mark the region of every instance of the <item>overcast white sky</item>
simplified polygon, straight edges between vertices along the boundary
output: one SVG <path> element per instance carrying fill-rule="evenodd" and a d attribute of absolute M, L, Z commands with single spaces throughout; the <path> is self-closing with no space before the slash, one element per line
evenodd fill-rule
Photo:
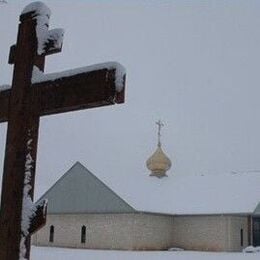
<path fill-rule="evenodd" d="M 145 161 L 156 148 L 156 128 L 154 123 L 158 118 L 165 122 L 162 139 L 163 147 L 173 163 L 167 182 L 173 181 L 172 175 L 179 175 L 205 173 L 217 174 L 222 172 L 260 170 L 260 101 L 260 71 L 260 29 L 260 1 L 97 1 L 45 1 L 52 11 L 50 29 L 60 27 L 66 29 L 62 53 L 47 57 L 46 72 L 60 71 L 101 62 L 118 61 L 127 68 L 126 104 L 41 118 L 36 183 L 36 197 L 41 194 L 69 168 L 75 161 L 79 161 L 100 178 L 113 186 L 127 186 L 128 182 L 130 190 L 136 182 L 141 187 L 149 184 L 148 171 L 145 166 Z M 18 20 L 21 9 L 32 1 L 18 0 L 9 0 L 7 4 L 0 5 L 0 84 L 10 83 L 12 76 L 12 66 L 7 64 L 9 48 L 16 40 Z M 0 124 L 0 172 L 3 166 L 6 124 Z"/>

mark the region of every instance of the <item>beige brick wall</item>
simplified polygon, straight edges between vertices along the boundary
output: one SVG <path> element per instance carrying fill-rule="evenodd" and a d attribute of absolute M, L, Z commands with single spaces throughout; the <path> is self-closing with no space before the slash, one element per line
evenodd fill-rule
<path fill-rule="evenodd" d="M 247 246 L 248 246 L 248 232 L 247 217 L 231 216 L 230 217 L 230 241 L 230 247 L 232 250 L 233 251 L 240 251 Z M 243 246 L 241 246 L 241 243 L 240 230 L 243 229 Z"/>
<path fill-rule="evenodd" d="M 173 217 L 169 216 L 162 216 L 151 214 L 97 214 L 75 215 L 48 215 L 47 223 L 45 227 L 36 233 L 33 238 L 33 244 L 43 246 L 56 246 L 67 247 L 105 249 L 131 249 L 146 250 L 166 249 L 173 246 L 172 242 L 173 240 Z M 49 229 L 52 224 L 55 227 L 54 240 L 53 244 L 49 242 Z M 81 236 L 81 228 L 84 224 L 86 227 L 86 243 L 82 244 L 80 240 Z"/>
<path fill-rule="evenodd" d="M 179 247 L 191 250 L 201 250 L 218 251 L 225 250 L 225 243 L 226 229 L 225 225 L 226 217 L 222 216 L 182 216 L 174 218 L 174 244 Z"/>
<path fill-rule="evenodd" d="M 247 243 L 247 217 L 240 217 L 224 215 L 201 215 L 197 216 L 193 215 L 194 216 L 180 216 L 174 218 L 174 244 L 178 247 L 184 248 L 190 250 L 222 251 L 240 251 L 243 249 L 240 245 L 240 229 L 243 228 L 244 234 L 244 245 L 248 244 Z"/>
<path fill-rule="evenodd" d="M 168 216 L 152 214 L 137 213 L 135 214 L 96 214 L 74 215 L 48 215 L 47 223 L 45 227 L 36 233 L 33 238 L 33 244 L 43 246 L 53 246 L 83 248 L 107 249 L 146 250 L 160 250 L 172 247 L 180 247 L 189 250 L 216 251 L 241 251 L 240 238 L 240 230 L 243 229 L 244 239 L 244 247 L 247 247 L 247 217 L 231 216 L 226 215 L 172 216 Z M 54 243 L 49 243 L 49 229 L 52 224 L 55 228 Z M 82 244 L 80 240 L 81 236 L 81 226 L 86 225 L 86 243 Z"/>

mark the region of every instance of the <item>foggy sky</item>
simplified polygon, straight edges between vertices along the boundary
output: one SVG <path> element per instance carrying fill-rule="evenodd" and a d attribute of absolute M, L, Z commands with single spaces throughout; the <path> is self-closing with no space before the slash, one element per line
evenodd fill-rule
<path fill-rule="evenodd" d="M 259 118 L 260 104 L 259 73 L 260 49 L 260 1 L 98 1 L 53 1 L 44 1 L 51 9 L 50 29 L 65 28 L 63 48 L 61 53 L 46 57 L 45 72 L 55 72 L 107 61 L 117 61 L 124 65 L 127 71 L 126 102 L 125 104 L 51 116 L 41 118 L 37 167 L 36 188 L 37 197 L 59 178 L 75 161 L 79 161 L 105 182 L 114 186 L 129 185 L 129 189 L 134 189 L 136 182 L 140 187 L 148 185 L 151 178 L 147 177 L 149 173 L 145 166 L 145 161 L 156 148 L 156 130 L 155 121 L 160 119 L 166 124 L 162 131 L 162 147 L 173 163 L 167 182 L 174 181 L 170 176 L 202 173 L 217 174 L 223 172 L 260 170 L 260 125 Z M 16 0 L 9 0 L 7 4 L 0 4 L 0 84 L 11 83 L 12 73 L 12 66 L 7 64 L 9 47 L 16 42 L 18 20 L 21 10 L 32 1 Z M 3 165 L 6 124 L 0 124 L 0 166 L 1 172 Z"/>

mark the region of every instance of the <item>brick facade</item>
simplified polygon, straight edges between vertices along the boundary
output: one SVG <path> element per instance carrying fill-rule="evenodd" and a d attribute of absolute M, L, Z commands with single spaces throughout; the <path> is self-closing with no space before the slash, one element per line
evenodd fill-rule
<path fill-rule="evenodd" d="M 173 228 L 174 232 L 174 244 L 178 247 L 184 248 L 190 250 L 215 251 L 240 251 L 247 246 L 248 239 L 247 236 L 247 216 L 215 215 L 193 215 L 189 216 L 180 216 L 174 218 L 174 224 Z M 241 246 L 240 235 L 242 228 L 243 232 L 243 246 Z"/>
<path fill-rule="evenodd" d="M 213 251 L 240 251 L 247 246 L 248 241 L 247 234 L 247 216 L 213 215 L 175 216 L 144 213 L 132 213 L 128 214 L 69 214 L 57 215 L 59 214 L 48 215 L 47 225 L 33 236 L 33 245 L 44 246 L 51 246 L 80 248 L 103 249 L 140 250 L 164 250 L 173 247 L 178 247 L 190 250 Z M 81 243 L 81 230 L 82 226 L 86 226 L 86 239 L 85 243 Z M 51 224 L 54 228 L 54 241 L 49 243 L 50 229 Z M 243 233 L 243 246 L 241 246 L 241 229 Z"/>
<path fill-rule="evenodd" d="M 133 214 L 92 214 L 74 215 L 70 214 L 62 215 L 48 215 L 48 218 L 46 226 L 34 235 L 33 244 L 41 246 L 54 246 L 80 248 L 105 249 L 143 250 L 155 250 L 166 249 L 172 246 L 173 228 L 173 217 L 150 214 L 135 213 Z M 81 229 L 83 225 L 86 226 L 86 242 L 81 244 Z M 54 227 L 54 242 L 49 242 L 49 231 L 52 224 Z"/>

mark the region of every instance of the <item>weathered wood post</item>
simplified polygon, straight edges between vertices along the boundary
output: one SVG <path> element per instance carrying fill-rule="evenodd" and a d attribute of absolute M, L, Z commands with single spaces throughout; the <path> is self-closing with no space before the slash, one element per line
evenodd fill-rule
<path fill-rule="evenodd" d="M 17 44 L 11 47 L 10 52 L 9 63 L 14 65 L 13 79 L 11 88 L 0 91 L 0 122 L 8 122 L 1 201 L 0 222 L 0 260 L 7 260 L 30 259 L 30 235 L 46 223 L 46 203 L 39 205 L 33 205 L 33 198 L 39 124 L 40 116 L 88 108 L 115 104 L 124 102 L 124 91 L 125 73 L 122 66 L 117 63 L 108 63 L 81 68 L 70 71 L 47 75 L 43 73 L 45 56 L 54 53 L 61 51 L 63 31 L 59 29 L 49 31 L 48 26 L 50 11 L 42 2 L 36 2 L 27 6 L 21 14 L 17 40 Z"/>
<path fill-rule="evenodd" d="M 30 219 L 33 217 L 33 205 L 32 205 L 34 185 L 35 167 L 37 148 L 39 121 L 39 117 L 34 109 L 36 100 L 30 93 L 31 82 L 33 66 L 37 64 L 43 71 L 45 56 L 41 56 L 37 55 L 36 19 L 33 19 L 33 13 L 27 13 L 20 16 L 20 22 L 15 53 L 15 58 L 12 87 L 9 102 L 8 127 L 7 136 L 2 189 L 1 210 L 1 244 L 0 259 L 18 259 L 18 252 L 20 257 L 29 258 L 29 252 L 30 236 L 28 236 Z"/>

